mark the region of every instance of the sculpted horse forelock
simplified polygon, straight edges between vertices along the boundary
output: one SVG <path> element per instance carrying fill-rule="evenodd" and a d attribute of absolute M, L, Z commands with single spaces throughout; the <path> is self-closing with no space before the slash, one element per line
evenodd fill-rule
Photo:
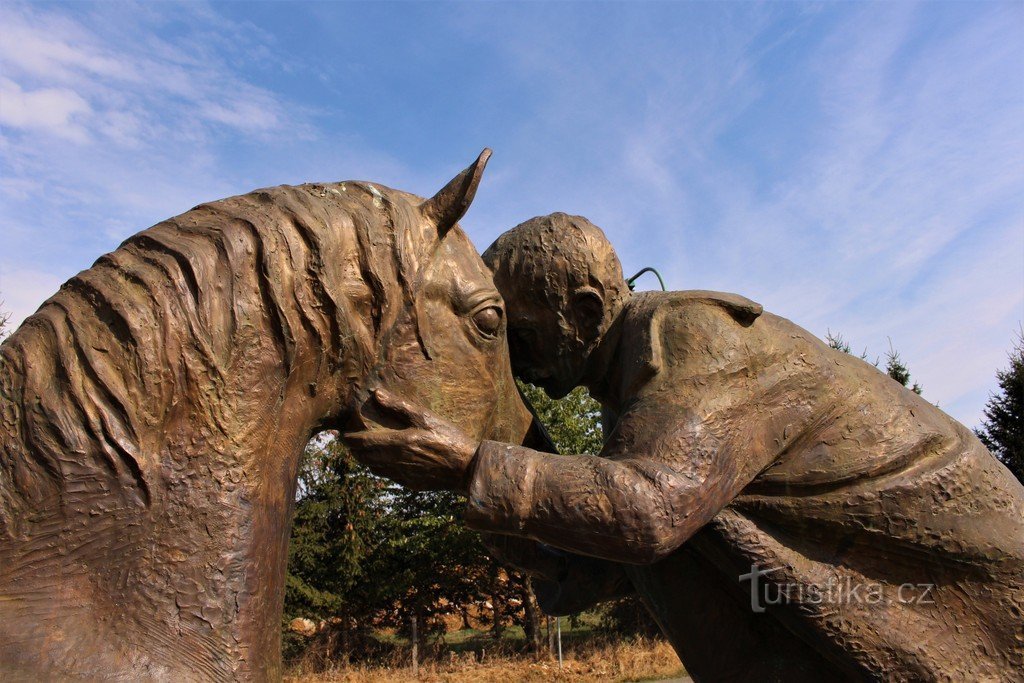
<path fill-rule="evenodd" d="M 430 200 L 373 184 L 356 182 L 277 187 L 205 204 L 138 234 L 70 280 L 0 347 L 0 679 L 49 677 L 207 679 L 275 677 L 280 671 L 279 637 L 288 534 L 301 452 L 313 433 L 345 423 L 371 384 L 393 389 L 459 423 L 475 437 L 521 442 L 530 419 L 516 395 L 506 350 L 499 297 L 475 249 L 456 225 L 474 196 L 488 151 Z"/>

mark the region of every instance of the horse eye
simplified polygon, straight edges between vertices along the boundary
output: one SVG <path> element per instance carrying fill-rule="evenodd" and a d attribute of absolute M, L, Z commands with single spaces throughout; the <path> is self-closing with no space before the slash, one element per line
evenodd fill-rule
<path fill-rule="evenodd" d="M 474 323 L 479 330 L 484 334 L 488 336 L 495 336 L 498 332 L 500 328 L 502 320 L 502 312 L 500 308 L 496 306 L 489 306 L 475 312 L 472 317 Z"/>

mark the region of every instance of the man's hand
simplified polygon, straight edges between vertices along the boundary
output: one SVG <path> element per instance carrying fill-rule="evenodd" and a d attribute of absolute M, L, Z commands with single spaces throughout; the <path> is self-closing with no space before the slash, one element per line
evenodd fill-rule
<path fill-rule="evenodd" d="M 389 428 L 363 415 L 366 430 L 343 434 L 343 439 L 355 458 L 369 467 L 376 474 L 390 478 L 403 485 L 416 490 L 440 490 L 445 489 L 465 492 L 478 445 L 463 433 L 459 428 L 429 411 L 415 406 L 379 388 L 370 396 L 377 410 L 401 425 L 398 429 Z"/>

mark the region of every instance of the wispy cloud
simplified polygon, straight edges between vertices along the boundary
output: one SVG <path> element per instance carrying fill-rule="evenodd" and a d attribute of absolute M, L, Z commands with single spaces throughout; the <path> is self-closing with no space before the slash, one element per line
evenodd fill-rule
<path fill-rule="evenodd" d="M 244 66 L 269 59 L 267 49 L 274 38 L 255 27 L 232 24 L 201 4 L 150 6 L 112 4 L 65 6 L 0 4 L 0 125 L 0 226 L 0 272 L 5 280 L 3 293 L 17 320 L 31 312 L 43 298 L 31 299 L 39 283 L 63 280 L 137 230 L 204 200 L 231 193 L 239 171 L 217 149 L 229 141 L 248 140 L 257 145 L 287 131 L 290 136 L 313 134 L 307 111 L 245 78 Z M 52 277 L 38 276 L 49 267 Z"/>
<path fill-rule="evenodd" d="M 92 110 L 88 102 L 72 90 L 64 88 L 43 88 L 26 92 L 17 83 L 5 78 L 0 78 L 0 100 L 3 104 L 0 108 L 0 123 L 16 128 L 50 132 L 57 136 L 77 142 L 85 142 L 88 138 L 86 131 L 77 121 L 81 116 L 90 114 Z"/>
<path fill-rule="evenodd" d="M 0 42 L 0 65 L 25 98 L 57 92 L 75 107 L 79 126 L 84 127 L 93 139 L 128 145 L 174 138 L 184 139 L 217 133 L 210 127 L 222 125 L 246 131 L 272 131 L 300 123 L 287 112 L 287 106 L 276 94 L 242 80 L 232 61 L 246 45 L 272 42 L 272 37 L 252 26 L 245 34 L 236 29 L 221 35 L 214 31 L 174 35 L 177 30 L 164 14 L 145 13 L 116 17 L 116 22 L 106 23 L 110 13 L 124 6 L 91 7 L 75 18 L 37 6 L 4 5 L 0 19 L 4 23 L 4 41 Z M 176 6 L 175 13 L 185 13 L 184 21 L 218 16 L 197 5 Z M 7 121 L 15 128 L 32 127 L 29 121 Z M 242 45 L 231 45 L 230 40 L 242 38 Z M 50 126 L 57 135 L 62 129 Z"/>
<path fill-rule="evenodd" d="M 1024 315 L 1024 91 L 1006 84 L 1024 77 L 1024 46 L 1014 35 L 1021 18 L 1019 6 L 997 6 L 970 15 L 954 27 L 937 25 L 920 7 L 896 6 L 881 23 L 876 10 L 866 9 L 843 23 L 812 57 L 820 72 L 814 99 L 822 104 L 823 122 L 812 130 L 815 156 L 783 173 L 767 197 L 753 197 L 725 188 L 726 232 L 736 235 L 738 244 L 756 245 L 757 260 L 733 264 L 732 277 L 759 291 L 768 304 L 817 332 L 839 328 L 880 354 L 890 336 L 931 398 L 969 424 L 976 423 L 994 368 L 1003 364 L 1015 325 Z"/>

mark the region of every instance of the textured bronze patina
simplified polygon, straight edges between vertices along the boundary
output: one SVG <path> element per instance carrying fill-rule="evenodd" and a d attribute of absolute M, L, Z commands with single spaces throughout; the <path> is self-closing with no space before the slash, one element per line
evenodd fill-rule
<path fill-rule="evenodd" d="M 194 680 L 269 679 L 280 677 L 280 631 L 287 544 L 299 462 L 306 442 L 319 430 L 359 424 L 359 407 L 372 387 L 385 387 L 427 405 L 473 438 L 520 442 L 531 421 L 515 390 L 509 365 L 501 298 L 476 250 L 456 224 L 472 202 L 489 150 L 430 200 L 370 183 L 352 182 L 275 187 L 206 204 L 140 233 L 69 281 L 0 346 L 0 680 Z"/>
<path fill-rule="evenodd" d="M 506 302 L 514 372 L 558 396 L 582 383 L 602 404 L 607 439 L 600 455 L 553 456 L 518 446 L 484 441 L 470 458 L 464 476 L 448 485 L 468 491 L 467 523 L 491 533 L 491 546 L 504 558 L 539 576 L 538 595 L 549 613 L 567 614 L 625 594 L 639 593 L 696 680 L 790 681 L 857 680 L 1019 681 L 1024 674 L 1024 489 L 971 432 L 931 404 L 856 357 L 831 349 L 805 330 L 740 296 L 706 291 L 630 293 L 613 250 L 600 230 L 582 218 L 558 214 L 529 221 L 505 234 L 484 255 Z M 435 461 L 467 462 L 466 448 L 448 434 L 428 448 Z M 401 449 L 404 431 L 379 430 L 353 442 L 357 447 Z M 406 421 L 425 421 L 430 414 L 406 403 Z"/>

